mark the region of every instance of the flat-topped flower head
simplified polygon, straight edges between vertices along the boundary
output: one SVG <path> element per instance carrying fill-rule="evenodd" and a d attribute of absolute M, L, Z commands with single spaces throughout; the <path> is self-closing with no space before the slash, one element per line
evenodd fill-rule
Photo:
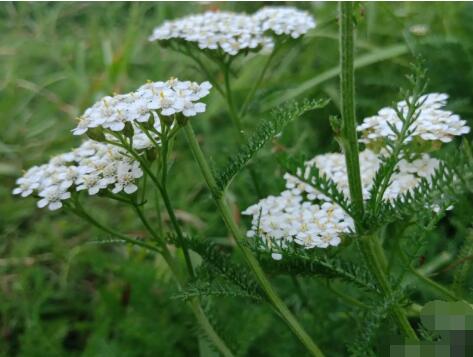
<path fill-rule="evenodd" d="M 313 17 L 307 12 L 291 7 L 283 7 L 269 6 L 261 9 L 254 14 L 253 17 L 260 25 L 263 31 L 268 31 L 272 32 L 276 35 L 287 35 L 293 38 L 298 38 L 317 26 Z"/>
<path fill-rule="evenodd" d="M 294 243 L 307 249 L 316 248 L 326 248 L 330 246 L 337 246 L 341 241 L 340 236 L 353 229 L 353 222 L 350 216 L 337 205 L 329 202 L 318 204 L 305 201 L 302 196 L 296 194 L 290 190 L 285 190 L 278 196 L 269 196 L 241 213 L 252 216 L 252 227 L 247 233 L 247 237 L 259 237 L 275 253 L 289 244 Z"/>
<path fill-rule="evenodd" d="M 199 83 L 187 81 L 179 81 L 176 77 L 164 82 L 149 82 L 130 93 L 104 97 L 89 108 L 78 119 L 78 126 L 72 130 L 74 135 L 86 134 L 89 129 L 98 128 L 106 129 L 110 132 L 121 132 L 125 130 L 128 122 L 132 127 L 140 146 L 146 146 L 143 142 L 145 135 L 140 128 L 140 124 L 147 123 L 153 120 L 155 132 L 161 132 L 159 116 L 165 117 L 180 114 L 186 117 L 194 116 L 205 111 L 206 105 L 198 101 L 208 95 L 212 86 L 207 82 Z"/>
<path fill-rule="evenodd" d="M 399 195 L 404 194 L 411 190 L 419 184 L 422 178 L 430 178 L 441 163 L 438 159 L 431 157 L 426 153 L 414 158 L 410 161 L 402 159 L 396 167 L 391 183 L 387 188 L 383 197 L 386 201 L 396 199 Z M 338 189 L 348 198 L 349 196 L 349 188 L 345 158 L 342 153 L 330 153 L 317 156 L 305 163 L 305 168 L 300 170 L 299 176 L 308 177 L 309 169 L 312 166 L 316 166 L 322 174 L 329 178 L 336 184 Z M 363 194 L 364 199 L 369 199 L 374 178 L 381 164 L 381 157 L 369 149 L 360 152 L 360 170 Z M 310 200 L 330 201 L 330 199 L 308 184 L 303 182 L 293 175 L 286 173 L 284 177 L 286 181 L 286 188 L 290 190 L 296 195 L 301 195 Z"/>
<path fill-rule="evenodd" d="M 253 17 L 242 13 L 228 12 L 224 11 L 214 12 L 209 11 L 202 14 L 186 16 L 172 21 L 166 21 L 160 26 L 155 28 L 152 34 L 149 38 L 150 41 L 181 41 L 193 43 L 203 50 L 221 50 L 230 55 L 235 55 L 244 50 L 259 50 L 267 45 L 271 43 L 270 39 L 265 37 L 262 32 L 258 22 L 254 21 Z"/>
<path fill-rule="evenodd" d="M 289 7 L 264 7 L 253 15 L 224 11 L 213 12 L 209 11 L 202 14 L 186 16 L 172 21 L 166 21 L 160 26 L 155 28 L 148 40 L 153 41 L 158 41 L 164 45 L 175 42 L 194 44 L 198 48 L 202 50 L 218 51 L 219 50 L 228 55 L 234 56 L 248 51 L 259 52 L 257 51 L 269 52 L 274 46 L 274 36 L 288 35 L 296 39 L 315 26 L 315 21 L 311 15 L 304 11 Z"/>
<path fill-rule="evenodd" d="M 96 142 L 92 140 L 87 140 L 79 147 L 70 152 L 53 157 L 48 163 L 30 168 L 22 177 L 17 180 L 17 187 L 13 190 L 13 194 L 17 194 L 23 197 L 34 195 L 40 198 L 37 204 L 39 208 L 48 207 L 51 211 L 63 207 L 63 201 L 69 199 L 72 191 L 87 191 L 89 195 L 94 195 L 105 189 L 109 189 L 114 193 L 123 192 L 130 194 L 137 190 L 136 180 L 142 177 L 143 173 L 138 163 L 114 145 Z"/>
<path fill-rule="evenodd" d="M 446 143 L 452 141 L 454 137 L 469 133 L 470 129 L 465 120 L 461 120 L 459 116 L 449 111 L 444 109 L 447 103 L 448 95 L 439 93 L 432 93 L 420 97 L 418 103 L 418 108 L 416 112 L 416 118 L 412 126 L 412 133 L 407 137 L 406 142 L 410 142 L 414 140 L 422 142 L 441 142 Z M 403 124 L 396 111 L 392 108 L 383 108 L 374 116 L 365 118 L 363 122 L 357 129 L 361 134 L 360 142 L 371 145 L 389 140 L 394 140 L 396 136 L 392 126 L 400 130 Z M 408 108 L 406 102 L 402 101 L 397 104 L 397 109 L 407 117 Z"/>
<path fill-rule="evenodd" d="M 281 249 L 293 243 L 306 249 L 317 248 L 324 248 L 340 245 L 343 235 L 353 231 L 354 227 L 352 218 L 341 207 L 311 185 L 302 181 L 287 172 L 284 176 L 286 183 L 286 189 L 278 196 L 270 196 L 243 211 L 243 214 L 252 216 L 252 225 L 246 236 L 262 239 L 275 256 L 280 259 Z M 386 200 L 393 200 L 415 188 L 423 178 L 429 179 L 439 166 L 440 161 L 426 154 L 422 154 L 410 161 L 404 159 L 400 161 L 395 170 L 390 183 L 382 197 Z M 340 191 L 348 198 L 349 194 L 349 188 L 344 154 L 339 153 L 330 153 L 317 156 L 305 163 L 304 167 L 299 169 L 297 176 L 309 178 L 310 167 L 316 166 L 320 172 L 335 183 Z M 380 157 L 372 151 L 367 149 L 360 153 L 361 176 L 364 199 L 369 199 L 374 177 L 381 164 Z"/>

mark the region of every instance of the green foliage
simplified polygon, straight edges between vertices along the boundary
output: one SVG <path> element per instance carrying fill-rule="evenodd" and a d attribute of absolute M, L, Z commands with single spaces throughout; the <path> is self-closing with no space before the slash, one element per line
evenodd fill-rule
<path fill-rule="evenodd" d="M 351 356 L 356 357 L 362 357 L 366 356 L 373 357 L 381 355 L 379 351 L 375 352 L 373 348 L 375 344 L 377 336 L 379 336 L 382 323 L 387 317 L 389 312 L 393 305 L 397 303 L 400 297 L 400 293 L 391 295 L 391 297 L 379 299 L 372 302 L 369 309 L 364 310 L 362 314 L 359 318 L 363 322 L 363 326 L 358 337 L 356 338 L 356 342 L 348 347 Z"/>
<path fill-rule="evenodd" d="M 365 290 L 376 293 L 378 290 L 372 279 L 371 275 L 364 267 L 338 257 L 333 257 L 327 254 L 321 253 L 307 253 L 307 250 L 297 249 L 291 250 L 287 249 L 282 252 L 284 258 L 280 261 L 276 261 L 268 256 L 260 256 L 263 266 L 269 271 L 280 274 L 286 274 L 294 276 L 311 276 L 332 279 L 337 279 L 351 284 Z"/>
<path fill-rule="evenodd" d="M 171 298 L 180 294 L 164 261 L 156 255 L 103 236 L 92 227 L 62 212 L 53 213 L 37 210 L 32 199 L 21 200 L 10 195 L 15 180 L 22 171 L 78 144 L 78 138 L 71 135 L 75 117 L 103 95 L 131 90 L 148 80 L 161 80 L 172 76 L 197 81 L 208 80 L 202 71 L 196 71 L 189 60 L 146 41 L 153 27 L 170 18 L 217 9 L 252 12 L 264 4 L 212 3 L 112 3 L 6 3 L 0 7 L 0 276 L 0 356 L 196 356 L 212 356 L 212 348 L 198 347 L 205 334 L 194 326 L 192 315 L 180 299 Z M 207 112 L 193 122 L 207 154 L 214 155 L 222 189 L 226 186 L 236 221 L 240 218 L 238 211 L 257 200 L 245 174 L 234 176 L 258 155 L 255 167 L 263 196 L 280 190 L 281 167 L 274 156 L 282 152 L 291 157 L 330 152 L 337 148 L 327 118 L 339 110 L 338 78 L 337 5 L 332 3 L 297 3 L 316 17 L 317 27 L 274 61 L 242 123 L 250 138 L 259 126 L 263 134 L 241 147 L 227 116 L 224 103 L 216 91 L 206 98 Z M 428 91 L 450 93 L 449 108 L 473 124 L 473 76 L 472 53 L 473 11 L 470 3 L 434 3 L 427 7 L 413 2 L 365 4 L 359 15 L 355 58 L 358 119 L 371 115 L 395 98 L 414 55 L 422 54 L 429 79 Z M 252 297 L 261 296 L 253 278 L 240 262 L 225 229 L 200 180 L 183 140 L 177 137 L 168 189 L 184 231 L 207 240 L 190 239 L 189 246 L 205 260 L 198 270 L 199 277 L 188 286 L 198 285 L 197 295 L 207 288 L 205 311 L 213 324 L 239 356 L 302 356 L 305 352 L 267 305 Z M 422 271 L 442 253 L 449 259 L 429 272 L 439 283 L 462 287 L 465 299 L 471 298 L 471 271 L 467 236 L 471 223 L 473 185 L 470 135 L 462 149 L 452 144 L 438 152 L 445 164 L 433 183 L 425 183 L 402 202 L 381 203 L 376 214 L 368 212 L 365 225 L 373 230 L 385 228 L 384 244 L 400 287 L 416 287 L 412 298 L 422 306 L 432 297 L 431 291 L 409 274 L 408 264 Z M 347 236 L 338 254 L 300 256 L 300 249 L 277 262 L 263 254 L 259 256 L 275 287 L 311 336 L 320 341 L 326 356 L 369 355 L 384 331 L 394 332 L 391 320 L 386 318 L 390 303 L 379 299 L 375 282 L 360 261 L 354 236 Z M 90 200 L 90 214 L 118 230 L 144 240 L 148 238 L 140 222 L 117 202 L 108 202 L 99 198 Z M 267 57 L 251 54 L 235 62 L 234 95 L 236 103 L 243 102 Z M 330 98 L 330 103 L 318 111 L 304 115 L 307 120 L 274 119 L 268 111 L 294 98 Z M 368 311 L 353 309 L 324 288 L 325 279 L 340 280 L 340 290 L 347 295 L 353 294 L 371 307 Z M 164 231 L 170 226 L 167 215 L 152 208 L 153 198 L 151 194 L 145 210 L 155 228 L 162 215 Z M 444 206 L 453 202 L 455 210 L 434 214 L 421 205 L 434 202 Z M 298 275 L 308 302 L 304 304 L 289 275 Z M 424 35 L 413 34 L 410 27 L 421 24 L 428 30 Z M 395 245 L 400 240 L 407 259 L 402 263 Z M 419 226 L 404 227 L 407 223 L 421 218 Z M 337 198 L 328 181 L 322 187 Z M 420 327 L 420 338 L 433 339 Z"/>
<path fill-rule="evenodd" d="M 473 233 L 471 230 L 470 233 L 466 238 L 461 248 L 457 257 L 457 266 L 454 273 L 454 278 L 452 288 L 454 291 L 461 295 L 463 294 L 465 290 L 469 288 L 468 281 L 469 274 L 471 271 L 473 251 Z"/>
<path fill-rule="evenodd" d="M 345 210 L 349 214 L 351 214 L 351 205 L 344 193 L 339 190 L 337 185 L 333 180 L 322 173 L 320 171 L 316 165 L 305 165 L 303 159 L 295 159 L 287 158 L 283 164 L 289 173 L 305 183 L 309 185 L 332 200 Z"/>
<path fill-rule="evenodd" d="M 418 109 L 423 103 L 419 98 L 424 94 L 426 87 L 425 71 L 421 69 L 419 65 L 413 67 L 413 74 L 407 77 L 412 87 L 407 90 L 401 90 L 401 98 L 405 101 L 406 105 L 407 111 L 399 110 L 396 103 L 392 106 L 395 111 L 402 124 L 400 129 L 388 122 L 388 125 L 395 136 L 394 140 L 387 139 L 383 141 L 383 147 L 387 153 L 380 154 L 381 160 L 381 164 L 374 178 L 368 201 L 366 205 L 367 211 L 376 214 L 383 201 L 383 196 L 390 183 L 396 167 L 403 158 L 410 156 L 407 138 L 412 135 L 415 129 L 415 123 L 420 113 Z"/>
<path fill-rule="evenodd" d="M 257 300 L 262 297 L 260 289 L 253 276 L 246 267 L 233 263 L 230 257 L 215 244 L 210 241 L 196 238 L 186 238 L 186 246 L 200 255 L 204 259 L 205 263 L 200 268 L 200 275 L 206 275 L 209 280 L 215 280 L 216 273 L 227 281 L 222 282 L 218 282 L 213 286 L 204 286 L 205 289 L 220 291 L 223 296 L 226 290 L 230 294 L 231 287 L 228 283 L 234 284 L 232 293 L 235 296 L 244 294 L 246 297 L 250 297 Z M 198 286 L 194 285 L 192 289 L 198 289 Z M 173 242 L 177 243 L 174 238 L 171 238 Z"/>
<path fill-rule="evenodd" d="M 434 173 L 429 179 L 422 178 L 417 186 L 413 189 L 391 201 L 384 201 L 380 203 L 378 212 L 372 210 L 368 211 L 365 221 L 367 226 L 376 227 L 395 221 L 405 221 L 405 220 L 421 222 L 429 221 L 436 211 L 440 213 L 451 207 L 471 186 L 472 180 L 473 161 L 471 158 L 471 152 L 468 146 L 464 145 L 462 150 L 458 151 L 456 155 L 443 158 L 439 166 Z"/>
<path fill-rule="evenodd" d="M 243 146 L 239 149 L 237 153 L 231 156 L 228 160 L 227 166 L 219 171 L 216 176 L 217 182 L 221 190 L 224 190 L 231 182 L 234 177 L 243 169 L 262 147 L 276 136 L 281 133 L 284 127 L 304 114 L 309 111 L 322 108 L 328 104 L 328 100 L 306 100 L 301 103 L 294 102 L 289 105 L 280 107 L 274 110 L 269 118 L 263 121 Z"/>
<path fill-rule="evenodd" d="M 261 301 L 262 299 L 261 295 L 256 295 L 249 292 L 237 286 L 226 281 L 199 281 L 199 280 L 189 284 L 183 289 L 178 293 L 173 296 L 183 300 L 188 300 L 194 297 L 212 297 L 210 296 L 223 297 L 248 298 L 257 301 Z"/>

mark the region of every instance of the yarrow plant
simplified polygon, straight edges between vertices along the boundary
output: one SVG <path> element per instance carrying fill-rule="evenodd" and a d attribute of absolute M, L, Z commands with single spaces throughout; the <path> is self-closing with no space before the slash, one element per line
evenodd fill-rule
<path fill-rule="evenodd" d="M 285 173 L 286 189 L 278 196 L 271 196 L 246 209 L 243 214 L 252 216 L 252 228 L 247 232 L 247 237 L 257 237 L 269 244 L 273 257 L 281 259 L 281 248 L 293 243 L 306 248 L 326 248 L 339 245 L 343 237 L 354 231 L 355 227 L 348 207 L 338 199 L 334 202 L 324 189 L 320 190 L 321 180 L 328 179 L 343 196 L 342 202 L 347 202 L 350 194 L 346 165 L 344 155 L 340 153 L 330 153 L 316 156 L 297 169 L 294 175 Z M 356 128 L 362 135 L 360 142 L 377 149 L 378 153 L 368 148 L 359 153 L 363 200 L 370 199 L 376 175 L 389 153 L 389 147 L 385 143 L 397 140 L 404 127 L 407 133 L 401 142 L 405 146 L 400 159 L 395 165 L 388 184 L 381 198 L 386 201 L 393 201 L 402 196 L 413 192 L 423 179 L 431 185 L 432 177 L 439 168 L 440 161 L 426 153 L 408 153 L 410 142 L 417 141 L 416 150 L 420 147 L 426 148 L 425 142 L 450 142 L 454 137 L 468 133 L 470 129 L 459 116 L 449 111 L 443 110 L 448 95 L 435 93 L 420 96 L 414 104 L 417 109 L 411 116 L 415 119 L 408 123 L 397 116 L 400 111 L 405 117 L 410 109 L 405 101 L 397 103 L 397 110 L 385 107 L 379 111 L 378 115 L 364 119 L 363 123 Z M 438 205 L 432 205 L 431 209 L 438 211 Z"/>
<path fill-rule="evenodd" d="M 242 212 L 252 219 L 246 237 L 227 201 L 226 195 L 235 176 L 248 167 L 255 187 L 258 180 L 249 163 L 264 145 L 279 135 L 286 125 L 307 112 L 325 106 L 328 101 L 323 100 L 292 104 L 275 110 L 269 118 L 260 118 L 261 123 L 251 135 L 245 132 L 242 119 L 254 109 L 250 106 L 275 54 L 313 29 L 316 23 L 310 13 L 289 7 L 265 7 L 253 14 L 225 12 L 208 12 L 165 22 L 155 29 L 149 39 L 191 58 L 206 77 L 204 82 L 182 81 L 174 77 L 166 81 L 149 82 L 129 93 L 106 96 L 95 103 L 80 116 L 71 134 L 88 136 L 77 149 L 52 157 L 48 163 L 30 168 L 17 182 L 12 194 L 37 198 L 38 207 L 54 210 L 64 208 L 120 242 L 130 244 L 161 255 L 175 278 L 180 297 L 189 305 L 201 330 L 219 353 L 225 356 L 233 356 L 235 348 L 225 340 L 214 322 L 208 315 L 207 299 L 216 295 L 249 298 L 269 304 L 312 356 L 325 355 L 274 288 L 263 267 L 274 267 L 273 273 L 287 273 L 297 283 L 297 275 L 312 275 L 339 279 L 362 289 L 378 305 L 374 307 L 338 291 L 337 296 L 365 312 L 361 319 L 373 312 L 378 320 L 390 315 L 400 333 L 412 340 L 419 340 L 419 333 L 406 316 L 419 306 L 408 295 L 403 282 L 406 272 L 410 272 L 444 298 L 457 301 L 463 297 L 417 271 L 412 262 L 415 254 L 400 244 L 413 236 L 412 246 L 419 248 L 427 234 L 455 203 L 456 199 L 471 178 L 471 151 L 454 164 L 433 152 L 471 130 L 464 119 L 446 109 L 448 95 L 436 93 L 426 94 L 425 73 L 417 67 L 409 80 L 412 88 L 401 93 L 402 101 L 365 119 L 358 126 L 355 115 L 353 3 L 340 3 L 340 82 L 341 118 L 334 117 L 330 120 L 341 152 L 319 154 L 310 160 L 285 159 L 284 191 L 276 195 L 266 197 Z M 194 238 L 184 231 L 178 220 L 167 187 L 173 143 L 182 132 L 221 217 L 246 265 L 233 263 L 208 240 Z M 211 167 L 194 133 L 193 121 L 207 110 L 204 100 L 214 88 L 226 100 L 228 112 L 236 127 L 240 149 L 222 169 Z M 149 235 L 148 239 L 137 239 L 97 220 L 83 205 L 87 195 L 109 199 L 131 208 Z M 236 106 L 230 78 L 237 72 L 233 66 L 237 57 L 266 52 L 268 59 L 244 100 Z M 157 194 L 156 207 L 158 222 L 148 220 L 146 210 L 151 188 Z M 169 216 L 169 231 L 164 230 L 161 217 L 161 204 Z M 386 232 L 390 224 L 399 224 L 399 235 L 390 237 Z M 189 252 L 196 252 L 203 260 L 197 267 Z M 342 254 L 356 250 L 356 260 L 346 259 Z M 388 240 L 397 250 L 386 257 Z M 374 354 L 369 345 L 360 355 Z M 175 244 L 176 252 L 169 250 L 169 244 Z M 361 346 L 351 346 L 360 352 Z M 218 81 L 223 73 L 223 84 Z M 209 63 L 217 67 L 210 70 Z"/>

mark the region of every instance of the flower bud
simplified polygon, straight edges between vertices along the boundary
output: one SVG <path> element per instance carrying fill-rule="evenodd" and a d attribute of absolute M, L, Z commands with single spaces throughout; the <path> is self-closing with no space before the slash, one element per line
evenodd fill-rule
<path fill-rule="evenodd" d="M 106 138 L 101 127 L 97 127 L 93 128 L 88 128 L 86 135 L 91 139 L 98 142 L 104 142 Z"/>
<path fill-rule="evenodd" d="M 131 138 L 134 136 L 134 130 L 132 125 L 131 122 L 127 122 L 126 121 L 125 126 L 123 130 L 123 133 L 126 137 Z"/>

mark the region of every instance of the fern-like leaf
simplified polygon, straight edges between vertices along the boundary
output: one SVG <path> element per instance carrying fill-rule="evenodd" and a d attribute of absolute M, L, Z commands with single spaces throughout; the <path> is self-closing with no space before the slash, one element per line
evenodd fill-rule
<path fill-rule="evenodd" d="M 414 219 L 420 222 L 430 221 L 432 217 L 444 211 L 454 204 L 458 197 L 466 192 L 471 190 L 473 186 L 473 159 L 468 145 L 464 144 L 462 150 L 458 151 L 457 155 L 443 158 L 439 166 L 431 177 L 421 179 L 415 188 L 399 196 L 395 199 L 390 201 L 381 200 L 378 210 L 368 209 L 364 219 L 364 225 L 370 229 L 374 229 L 388 223 L 403 220 L 410 220 Z"/>
<path fill-rule="evenodd" d="M 289 174 L 295 177 L 299 180 L 308 185 L 329 198 L 335 203 L 339 205 L 346 213 L 351 215 L 351 210 L 350 203 L 346 196 L 339 189 L 337 185 L 333 180 L 322 173 L 320 171 L 316 165 L 306 165 L 302 159 L 285 158 L 284 164 Z"/>
<path fill-rule="evenodd" d="M 246 267 L 238 265 L 232 262 L 230 257 L 215 244 L 207 240 L 194 238 L 186 238 L 186 246 L 200 255 L 206 263 L 201 269 L 205 269 L 207 265 L 210 266 L 217 271 L 220 275 L 239 288 L 247 293 L 248 296 L 264 296 L 258 284 L 254 279 L 252 274 Z M 179 242 L 176 239 L 172 238 L 174 244 L 178 245 Z M 210 272 L 208 268 L 206 272 Z"/>
<path fill-rule="evenodd" d="M 300 275 L 317 276 L 327 278 L 338 279 L 345 282 L 350 283 L 366 291 L 379 293 L 378 287 L 373 282 L 372 276 L 365 268 L 340 258 L 330 257 L 326 254 L 322 253 L 318 253 L 312 254 L 299 249 L 296 251 L 284 250 L 282 254 L 284 258 L 278 261 L 273 260 L 269 255 L 264 255 L 260 254 L 259 259 L 264 267 L 269 271 L 281 274 L 289 274 L 293 276 Z"/>
<path fill-rule="evenodd" d="M 223 297 L 221 296 L 248 298 L 260 302 L 263 298 L 258 294 L 253 294 L 237 286 L 226 281 L 214 281 L 210 282 L 204 281 L 194 281 L 181 290 L 172 297 L 174 298 L 181 299 L 186 301 L 194 297 L 205 297 L 216 296 Z"/>
<path fill-rule="evenodd" d="M 281 132 L 288 124 L 307 112 L 316 109 L 324 107 L 329 101 L 325 99 L 323 100 L 306 100 L 301 103 L 294 102 L 292 104 L 275 109 L 271 114 L 270 118 L 262 122 L 255 132 L 239 150 L 236 154 L 229 158 L 227 166 L 218 171 L 216 175 L 216 182 L 222 192 L 231 182 L 238 172 L 240 172 L 263 146 Z"/>
<path fill-rule="evenodd" d="M 461 295 L 466 287 L 467 287 L 465 283 L 472 266 L 473 244 L 473 231 L 470 231 L 470 234 L 467 236 L 458 256 L 458 265 L 454 273 L 454 280 L 452 288 L 457 294 Z"/>

